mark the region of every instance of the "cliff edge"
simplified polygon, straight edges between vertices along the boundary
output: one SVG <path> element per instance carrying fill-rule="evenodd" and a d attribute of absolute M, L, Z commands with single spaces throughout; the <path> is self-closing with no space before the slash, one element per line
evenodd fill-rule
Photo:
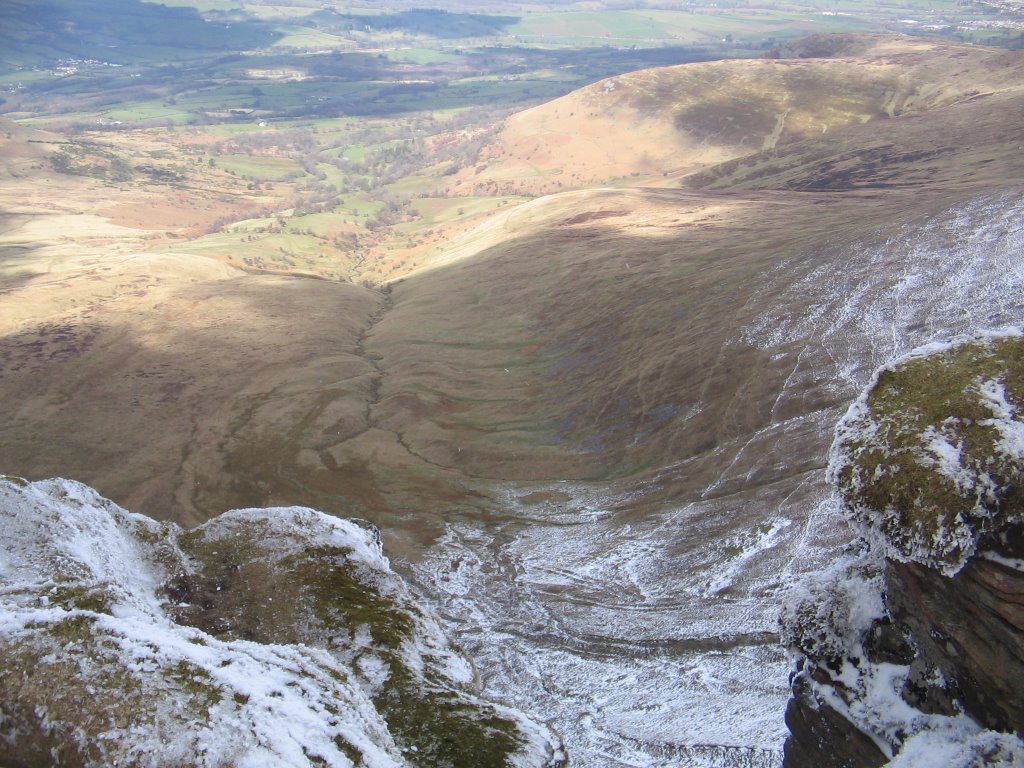
<path fill-rule="evenodd" d="M 860 539 L 829 570 L 797 588 L 782 617 L 783 640 L 797 658 L 786 721 L 791 733 L 784 748 L 786 768 L 857 768 L 887 765 L 902 767 L 1024 766 L 1024 491 L 1024 336 L 1016 329 L 924 347 L 882 368 L 837 427 L 828 470 Z"/>
<path fill-rule="evenodd" d="M 558 768 L 566 763 L 557 735 L 513 709 L 478 697 L 474 669 L 444 636 L 437 621 L 390 568 L 374 528 L 300 507 L 235 510 L 191 530 L 127 512 L 80 483 L 57 479 L 33 483 L 0 476 L 0 763 L 11 768 L 38 766 L 312 766 L 344 768 L 478 768 Z"/>

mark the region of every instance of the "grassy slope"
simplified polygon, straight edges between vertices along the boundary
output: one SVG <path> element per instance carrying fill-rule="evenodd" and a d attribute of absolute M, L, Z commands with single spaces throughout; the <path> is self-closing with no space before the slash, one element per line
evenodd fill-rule
<path fill-rule="evenodd" d="M 893 38 L 840 36 L 818 45 L 832 54 L 832 59 L 724 61 L 648 70 L 608 79 L 512 117 L 482 154 L 479 164 L 458 174 L 452 186 L 455 192 L 482 191 L 541 194 L 608 183 L 617 179 L 659 183 L 660 178 L 674 180 L 705 167 L 855 125 L 929 109 L 1013 84 L 1020 71 L 1006 65 L 1015 59 L 1012 54 L 924 40 L 893 42 Z"/>
<path fill-rule="evenodd" d="M 100 226 L 92 248 L 70 258 L 67 242 L 36 252 L 37 241 L 17 235 L 29 221 L 9 221 L 3 272 L 19 301 L 5 301 L 0 382 L 5 402 L 17 403 L 0 428 L 0 461 L 6 471 L 33 477 L 54 473 L 73 475 L 134 508 L 191 522 L 232 506 L 297 502 L 373 519 L 388 531 L 391 551 L 413 557 L 452 515 L 489 510 L 500 482 L 572 478 L 627 481 L 686 461 L 686 472 L 664 474 L 664 492 L 673 496 L 706 486 L 753 432 L 774 417 L 772 404 L 791 366 L 735 341 L 766 268 L 818 245 L 885 233 L 973 192 L 1020 183 L 1023 161 L 1005 128 L 1020 108 L 1019 57 L 958 46 L 846 41 L 845 60 L 723 63 L 637 74 L 630 89 L 585 91 L 568 98 L 620 104 L 618 116 L 665 113 L 662 125 L 684 126 L 669 156 L 674 168 L 691 168 L 684 147 L 711 118 L 691 119 L 701 103 L 677 97 L 712 71 L 737 94 L 759 93 L 773 106 L 751 110 L 720 99 L 715 106 L 732 132 L 703 146 L 717 157 L 754 153 L 688 179 L 693 189 L 603 189 L 567 193 L 508 210 L 433 255 L 443 266 L 411 277 L 384 294 L 356 286 L 285 276 L 247 276 L 178 247 L 164 278 L 152 282 L 153 262 L 128 259 L 112 270 L 100 258 L 103 237 L 131 255 L 134 247 Z M 860 171 L 816 183 L 828 152 L 842 152 Z M 773 150 L 757 151 L 775 125 L 775 103 L 794 103 Z M 73 205 L 90 205 L 109 189 L 61 177 L 78 196 Z M 525 113 L 510 123 L 525 131 L 565 102 Z M 41 255 L 53 262 L 47 275 L 18 272 L 17 263 L 38 264 Z M 793 447 L 794 472 L 822 461 Z M 791 407 L 812 411 L 826 404 L 807 400 Z M 895 148 L 881 156 L 860 153 L 882 145 Z M 27 174 L 36 159 L 20 158 Z"/>
<path fill-rule="evenodd" d="M 885 130 L 843 119 L 824 135 L 795 135 L 774 151 L 760 153 L 693 180 L 694 186 L 714 183 L 723 190 L 712 194 L 668 190 L 588 191 L 563 194 L 530 204 L 482 231 L 482 249 L 472 258 L 413 278 L 394 289 L 395 307 L 374 334 L 388 375 L 379 412 L 416 452 L 441 465 L 490 478 L 617 477 L 676 462 L 693 461 L 679 491 L 703 487 L 740 440 L 768 423 L 776 395 L 789 370 L 756 349 L 735 342 L 736 331 L 751 319 L 745 305 L 760 290 L 764 269 L 823 243 L 886 235 L 907 220 L 940 209 L 971 193 L 1020 184 L 1024 164 L 1005 132 L 1007 115 L 1020 108 L 1022 93 L 1014 82 L 1021 58 L 946 46 L 930 53 L 913 45 L 884 51 L 882 61 L 738 63 L 734 72 L 758 65 L 768 85 L 799 74 L 794 82 L 844 80 L 849 71 L 886 67 L 898 53 L 914 57 L 919 73 L 968 80 L 971 90 L 997 90 L 988 100 L 901 75 L 903 91 L 893 102 L 905 115 L 885 121 Z M 846 153 L 857 174 L 837 173 L 817 187 L 796 182 L 801 178 L 821 179 L 825 151 Z M 736 170 L 785 163 L 785 184 L 766 174 L 756 185 Z M 862 114 L 879 106 L 873 101 L 848 106 L 848 115 Z M 989 71 L 986 60 L 1002 61 L 1010 67 Z M 765 89 L 774 99 L 785 100 L 785 91 Z M 730 193 L 731 172 L 741 180 Z M 807 411 L 826 404 L 805 401 Z"/>

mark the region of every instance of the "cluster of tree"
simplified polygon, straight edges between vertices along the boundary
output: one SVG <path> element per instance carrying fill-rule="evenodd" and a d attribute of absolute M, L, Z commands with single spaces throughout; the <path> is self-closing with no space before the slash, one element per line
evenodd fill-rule
<path fill-rule="evenodd" d="M 228 215 L 218 218 L 211 222 L 206 228 L 206 233 L 211 234 L 219 232 L 225 228 L 238 222 L 244 220 L 265 218 L 273 215 L 274 208 L 270 205 L 251 208 L 240 214 Z M 262 227 L 254 230 L 258 232 L 275 231 L 275 230 Z M 277 232 L 283 226 L 283 222 L 279 221 Z"/>
<path fill-rule="evenodd" d="M 303 128 L 243 133 L 218 143 L 214 148 L 215 154 L 243 154 L 249 156 L 260 156 L 317 157 L 320 147 L 311 130 Z"/>
<path fill-rule="evenodd" d="M 318 185 L 312 191 L 298 194 L 293 201 L 294 216 L 299 216 L 330 211 L 338 207 L 341 201 L 337 188 L 332 185 Z"/>
<path fill-rule="evenodd" d="M 68 143 L 51 156 L 51 162 L 55 171 L 63 174 L 84 176 L 118 182 L 129 181 L 133 176 L 132 167 L 128 162 L 110 150 L 94 145 L 84 145 Z"/>
<path fill-rule="evenodd" d="M 354 33 L 404 32 L 414 36 L 438 39 L 493 37 L 504 33 L 505 29 L 518 21 L 518 17 L 473 13 L 453 13 L 442 9 L 418 7 L 396 13 L 364 14 L 343 14 L 333 10 L 322 10 L 304 17 L 299 23 L 324 31 L 350 36 Z"/>
<path fill-rule="evenodd" d="M 385 198 L 385 205 L 371 218 L 366 223 L 366 228 L 373 232 L 391 227 L 403 221 L 411 220 L 414 216 L 410 204 L 410 197 L 390 195 Z"/>

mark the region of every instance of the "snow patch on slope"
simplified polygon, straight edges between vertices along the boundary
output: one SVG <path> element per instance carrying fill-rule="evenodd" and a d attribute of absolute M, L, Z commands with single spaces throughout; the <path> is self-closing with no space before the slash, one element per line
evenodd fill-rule
<path fill-rule="evenodd" d="M 974 199 L 884 241 L 806 253 L 782 263 L 762 277 L 763 289 L 747 306 L 748 324 L 734 341 L 768 350 L 785 375 L 767 426 L 720 449 L 724 467 L 697 496 L 637 519 L 622 519 L 615 511 L 629 504 L 586 485 L 551 487 L 571 500 L 524 509 L 512 488 L 503 510 L 513 519 L 501 525 L 457 522 L 414 569 L 417 578 L 448 620 L 447 628 L 475 658 L 487 690 L 556 725 L 579 765 L 779 766 L 790 665 L 777 651 L 776 618 L 793 580 L 825 567 L 852 538 L 839 499 L 825 477 L 824 466 L 835 423 L 881 363 L 932 339 L 1017 322 L 1024 314 L 1024 197 L 1018 194 Z M 823 403 L 810 412 L 804 403 Z"/>
<path fill-rule="evenodd" d="M 1012 323 L 1024 316 L 1024 199 L 1020 193 L 974 199 L 917 225 L 906 227 L 903 233 L 880 244 L 846 248 L 824 260 L 815 254 L 806 254 L 780 264 L 767 275 L 762 295 L 771 297 L 771 305 L 741 333 L 741 340 L 767 350 L 794 344 L 811 347 L 828 372 L 821 379 L 844 394 L 858 392 L 867 384 L 871 372 L 886 362 L 927 342 Z"/>
<path fill-rule="evenodd" d="M 785 727 L 783 720 L 788 660 L 776 641 L 776 611 L 769 596 L 784 586 L 785 575 L 765 564 L 775 559 L 779 535 L 794 524 L 785 514 L 742 531 L 726 524 L 743 501 L 707 499 L 627 523 L 615 511 L 622 498 L 595 495 L 586 488 L 560 484 L 555 488 L 572 499 L 558 505 L 519 507 L 515 521 L 483 528 L 465 522 L 454 524 L 417 567 L 417 576 L 449 622 L 448 629 L 475 660 L 487 692 L 556 725 L 575 763 L 587 766 L 777 766 Z"/>
<path fill-rule="evenodd" d="M 1012 735 L 986 730 L 979 731 L 965 724 L 967 728 L 952 728 L 942 731 L 926 731 L 916 734 L 906 741 L 897 757 L 889 763 L 888 768 L 917 768 L 921 766 L 930 766 L 946 768 L 974 768 L 981 765 L 991 768 L 1021 768 L 1024 764 L 1024 742 Z"/>

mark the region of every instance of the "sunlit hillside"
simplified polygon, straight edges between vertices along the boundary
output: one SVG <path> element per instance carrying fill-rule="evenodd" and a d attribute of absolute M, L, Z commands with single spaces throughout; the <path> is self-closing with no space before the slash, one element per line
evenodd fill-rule
<path fill-rule="evenodd" d="M 946 40 L 847 34 L 776 47 L 774 55 L 602 73 L 592 59 L 583 87 L 561 96 L 550 80 L 478 113 L 454 99 L 426 108 L 440 91 L 380 85 L 384 113 L 342 114 L 369 80 L 303 79 L 261 47 L 263 85 L 225 81 L 240 60 L 197 60 L 188 88 L 149 91 L 144 107 L 81 102 L 58 115 L 59 87 L 9 92 L 16 107 L 0 123 L 0 472 L 34 479 L 58 475 L 84 482 L 131 510 L 193 526 L 233 508 L 299 504 L 378 525 L 385 550 L 476 664 L 483 691 L 550 725 L 564 738 L 573 765 L 778 766 L 789 660 L 778 644 L 777 613 L 791 580 L 826 563 L 850 538 L 823 473 L 834 424 L 878 364 L 935 337 L 1021 322 L 1024 162 L 1018 128 L 1024 101 L 1024 54 Z M 302 25 L 310 7 L 210 2 L 205 12 L 250 15 L 244 32 L 298 35 L 352 33 L 344 13 L 334 33 Z M 361 55 L 366 76 L 397 65 L 397 45 Z M 537 7 L 523 14 L 517 36 L 547 34 Z M 309 66 L 338 64 L 329 54 L 309 53 Z"/>

